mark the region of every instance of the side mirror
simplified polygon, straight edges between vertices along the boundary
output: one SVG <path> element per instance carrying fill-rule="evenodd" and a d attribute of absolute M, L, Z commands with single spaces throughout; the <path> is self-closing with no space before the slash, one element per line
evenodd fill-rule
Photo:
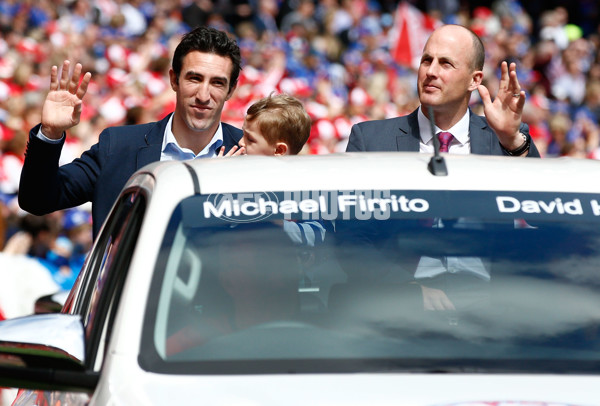
<path fill-rule="evenodd" d="M 62 291 L 41 297 L 36 300 L 34 306 L 34 313 L 37 314 L 58 313 L 61 312 L 69 293 L 68 291 Z"/>
<path fill-rule="evenodd" d="M 98 374 L 85 372 L 85 332 L 80 315 L 60 314 L 42 314 L 10 319 L 0 322 L 0 386 L 44 390 L 55 390 L 88 391 L 94 388 L 98 380 Z"/>

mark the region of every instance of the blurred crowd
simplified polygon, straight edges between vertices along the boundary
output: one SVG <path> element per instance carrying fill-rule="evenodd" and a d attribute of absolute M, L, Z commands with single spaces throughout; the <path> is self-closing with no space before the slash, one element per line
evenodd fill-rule
<path fill-rule="evenodd" d="M 87 206 L 38 218 L 21 211 L 15 199 L 29 130 L 40 121 L 40 110 L 48 88 L 51 65 L 61 65 L 64 59 L 79 62 L 94 75 L 84 101 L 81 123 L 71 130 L 60 161 L 69 162 L 95 143 L 101 130 L 111 125 L 132 124 L 158 120 L 174 109 L 174 94 L 169 85 L 170 58 L 181 34 L 201 23 L 227 31 L 237 38 L 243 56 L 243 69 L 235 95 L 225 104 L 223 121 L 241 127 L 246 108 L 254 101 L 273 92 L 285 92 L 301 98 L 313 120 L 312 133 L 303 153 L 324 154 L 344 151 L 352 123 L 407 114 L 418 106 L 416 87 L 416 65 L 397 58 L 398 43 L 421 44 L 429 28 L 448 22 L 468 26 L 481 36 L 486 48 L 485 83 L 492 92 L 498 87 L 500 61 L 515 61 L 520 82 L 527 95 L 523 121 L 528 124 L 542 157 L 570 156 L 600 160 L 600 6 L 596 0 L 567 1 L 530 1 L 500 0 L 495 2 L 447 0 L 405 1 L 369 0 L 0 0 L 0 234 L 2 255 L 24 255 L 48 271 L 57 287 L 68 289 L 91 242 L 89 211 Z M 401 38 L 400 23 L 408 15 L 400 13 L 401 4 L 420 28 L 407 31 L 411 38 Z M 475 91 L 472 101 L 473 110 L 482 115 L 480 101 Z"/>

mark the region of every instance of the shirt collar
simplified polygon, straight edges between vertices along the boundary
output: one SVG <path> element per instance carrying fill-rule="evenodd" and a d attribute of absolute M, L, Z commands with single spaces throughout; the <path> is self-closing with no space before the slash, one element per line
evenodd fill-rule
<path fill-rule="evenodd" d="M 467 111 L 463 117 L 452 127 L 446 131 L 450 132 L 459 143 L 463 145 L 469 141 L 469 133 L 470 111 L 468 108 Z M 421 140 L 425 145 L 432 139 L 432 135 L 430 121 L 422 112 L 422 106 L 419 106 L 418 111 L 418 122 Z M 435 125 L 435 134 L 444 131 Z"/>
<path fill-rule="evenodd" d="M 208 158 L 216 156 L 219 148 L 223 145 L 223 135 L 222 124 L 220 123 L 215 133 L 210 141 L 204 149 L 197 155 L 191 150 L 187 148 L 181 148 L 176 139 L 172 131 L 173 113 L 167 123 L 165 130 L 161 151 L 164 154 L 173 156 L 177 156 L 179 160 L 199 158 Z"/>

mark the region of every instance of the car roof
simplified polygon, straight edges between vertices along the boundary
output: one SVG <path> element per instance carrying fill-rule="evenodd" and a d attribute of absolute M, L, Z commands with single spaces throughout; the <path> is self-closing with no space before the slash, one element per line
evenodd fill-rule
<path fill-rule="evenodd" d="M 588 159 L 565 158 L 548 158 L 544 159 L 484 156 L 478 155 L 443 155 L 448 171 L 448 176 L 436 176 L 430 173 L 427 167 L 431 158 L 429 154 L 398 152 L 362 152 L 321 155 L 309 155 L 274 157 L 256 156 L 245 156 L 217 159 L 199 159 L 191 161 L 171 161 L 151 164 L 141 171 L 152 174 L 159 184 L 182 184 L 181 175 L 186 172 L 197 179 L 196 186 L 202 194 L 267 191 L 330 190 L 436 190 L 524 191 L 590 193 L 600 193 L 600 162 Z"/>

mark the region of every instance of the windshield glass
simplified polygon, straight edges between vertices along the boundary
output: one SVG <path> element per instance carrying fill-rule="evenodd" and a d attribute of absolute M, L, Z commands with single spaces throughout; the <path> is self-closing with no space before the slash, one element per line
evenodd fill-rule
<path fill-rule="evenodd" d="M 600 370 L 600 259 L 599 196 L 574 194 L 429 191 L 366 191 L 358 192 L 269 193 L 217 196 L 196 196 L 182 201 L 173 214 L 156 265 L 145 321 L 140 362 L 145 369 L 165 373 L 252 373 L 354 371 L 472 371 L 581 372 Z"/>

